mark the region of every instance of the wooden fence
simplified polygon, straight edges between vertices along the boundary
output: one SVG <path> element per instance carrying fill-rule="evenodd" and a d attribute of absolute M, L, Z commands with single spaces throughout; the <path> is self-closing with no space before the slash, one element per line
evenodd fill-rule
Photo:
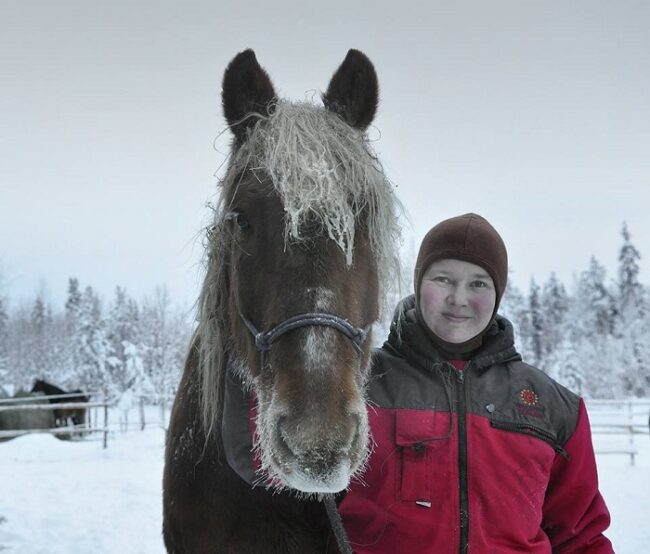
<path fill-rule="evenodd" d="M 630 456 L 630 464 L 635 465 L 635 458 L 638 454 L 638 449 L 634 437 L 649 436 L 650 399 L 614 399 L 610 400 L 596 399 L 586 400 L 592 431 L 594 438 L 608 435 L 617 436 L 625 441 L 605 446 L 596 444 L 595 450 L 597 455 L 621 454 Z"/>
<path fill-rule="evenodd" d="M 12 438 L 35 433 L 47 433 L 55 435 L 66 435 L 71 437 L 82 436 L 92 433 L 103 433 L 103 448 L 107 448 L 108 434 L 108 409 L 110 405 L 105 398 L 101 401 L 49 403 L 49 399 L 79 398 L 80 393 L 68 393 L 57 395 L 49 395 L 27 396 L 14 398 L 0 399 L 0 413 L 7 412 L 45 411 L 87 408 L 86 420 L 83 424 L 60 427 L 17 429 L 0 430 L 0 438 Z M 98 416 L 91 417 L 91 409 L 103 409 L 104 423 L 102 427 L 92 424 L 93 419 L 97 422 Z M 84 393 L 84 396 L 101 396 L 101 394 Z"/>
<path fill-rule="evenodd" d="M 149 395 L 136 397 L 138 401 L 127 407 L 120 407 L 119 403 L 115 406 L 119 412 L 119 427 L 121 432 L 127 432 L 130 427 L 137 426 L 140 430 L 144 430 L 148 424 L 158 426 L 166 430 L 168 425 L 168 419 L 170 415 L 172 403 L 175 397 L 167 395 Z M 155 407 L 158 411 L 157 417 L 152 418 L 150 410 Z M 137 409 L 137 420 L 131 417 L 131 412 Z"/>

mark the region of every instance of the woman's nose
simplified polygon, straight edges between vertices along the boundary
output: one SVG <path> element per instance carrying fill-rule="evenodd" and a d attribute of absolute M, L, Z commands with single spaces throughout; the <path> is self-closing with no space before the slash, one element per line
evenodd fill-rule
<path fill-rule="evenodd" d="M 453 288 L 447 297 L 447 303 L 450 305 L 465 305 L 467 301 L 467 296 L 463 290 L 458 288 Z"/>

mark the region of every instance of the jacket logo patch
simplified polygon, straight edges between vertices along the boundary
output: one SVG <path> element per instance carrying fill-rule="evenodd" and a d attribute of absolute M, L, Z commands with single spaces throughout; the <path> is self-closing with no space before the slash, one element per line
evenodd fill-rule
<path fill-rule="evenodd" d="M 533 390 L 529 388 L 525 388 L 519 392 L 518 397 L 521 401 L 521 403 L 517 402 L 515 406 L 518 412 L 522 415 L 539 419 L 543 419 L 545 416 L 545 409 L 539 405 L 539 395 Z"/>
<path fill-rule="evenodd" d="M 536 406 L 539 401 L 539 396 L 532 389 L 526 388 L 519 391 L 519 397 L 526 406 Z"/>

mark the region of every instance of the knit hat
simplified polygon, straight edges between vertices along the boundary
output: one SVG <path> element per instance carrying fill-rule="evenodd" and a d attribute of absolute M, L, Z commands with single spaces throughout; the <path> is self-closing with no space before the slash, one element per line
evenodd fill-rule
<path fill-rule="evenodd" d="M 506 247 L 501 237 L 488 221 L 479 215 L 472 213 L 462 215 L 448 219 L 433 227 L 425 236 L 420 247 L 415 268 L 414 280 L 416 299 L 416 309 L 419 320 L 423 322 L 420 311 L 420 285 L 425 272 L 432 262 L 442 259 L 457 259 L 475 264 L 485 269 L 494 282 L 496 297 L 495 306 L 491 321 L 495 319 L 500 302 L 506 287 L 508 271 L 508 264 Z"/>

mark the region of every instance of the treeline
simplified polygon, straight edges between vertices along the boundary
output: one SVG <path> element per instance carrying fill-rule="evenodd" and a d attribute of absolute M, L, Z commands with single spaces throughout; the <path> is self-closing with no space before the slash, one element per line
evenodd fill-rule
<path fill-rule="evenodd" d="M 117 287 L 113 299 L 105 306 L 91 285 L 82 289 L 77 279 L 69 278 L 65 306 L 57 307 L 48 304 L 41 294 L 30 303 L 9 310 L 7 299 L 0 296 L 0 384 L 29 390 L 35 377 L 45 379 L 67 389 L 81 388 L 87 391 L 104 391 L 112 398 L 119 398 L 127 391 L 152 397 L 172 395 L 175 391 L 188 345 L 190 326 L 184 313 L 173 306 L 166 287 L 158 287 L 152 295 L 139 302 L 131 297 L 124 288 Z"/>
<path fill-rule="evenodd" d="M 118 287 L 112 300 L 104 305 L 91 286 L 81 289 L 77 279 L 70 278 L 65 305 L 58 309 L 47 304 L 42 296 L 37 296 L 32 303 L 10 310 L 0 291 L 0 385 L 29 388 L 34 378 L 45 378 L 65 388 L 82 388 L 90 391 L 105 390 L 114 398 L 129 392 L 150 396 L 173 395 L 179 380 L 192 328 L 188 315 L 174 308 L 165 287 L 158 288 L 152 296 L 138 303 L 122 288 Z M 622 230 L 623 243 L 619 252 L 617 275 L 610 279 L 601 263 L 594 258 L 568 288 L 553 274 L 543 283 L 531 282 L 528 292 L 521 292 L 511 278 L 500 311 L 513 322 L 516 332 L 516 343 L 525 360 L 547 372 L 557 380 L 584 396 L 598 398 L 650 396 L 650 290 L 639 282 L 639 253 L 625 224 Z M 390 321 L 384 321 L 375 327 L 375 344 L 381 344 Z M 413 275 L 411 269 L 404 269 L 403 276 Z M 402 291 L 409 290 L 410 284 L 402 284 Z"/>
<path fill-rule="evenodd" d="M 589 266 L 576 277 L 569 290 L 553 273 L 545 283 L 530 282 L 529 290 L 525 294 L 510 283 L 502 304 L 502 313 L 514 323 L 517 334 L 517 344 L 525 360 L 549 373 L 554 378 L 580 394 L 596 398 L 633 397 L 650 397 L 650 290 L 639 281 L 639 262 L 641 255 L 632 242 L 628 227 L 624 224 L 622 230 L 623 243 L 619 251 L 617 275 L 609 279 L 604 266 L 593 256 Z"/>

